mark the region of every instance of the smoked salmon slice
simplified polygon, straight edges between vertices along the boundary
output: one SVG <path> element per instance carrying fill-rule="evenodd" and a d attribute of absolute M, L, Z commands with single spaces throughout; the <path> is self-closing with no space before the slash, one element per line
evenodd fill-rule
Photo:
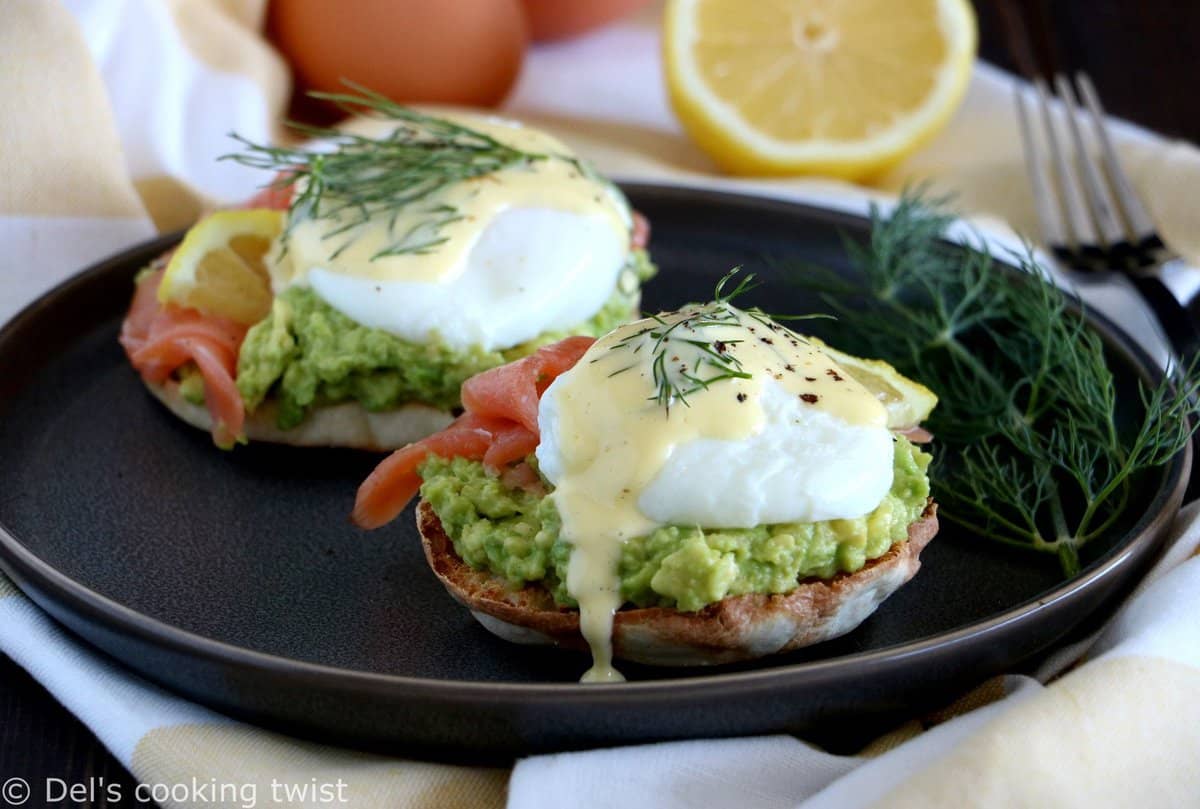
<path fill-rule="evenodd" d="M 141 278 L 136 287 L 134 297 L 120 333 L 119 340 L 134 367 L 148 383 L 165 383 L 173 372 L 188 362 L 195 363 L 204 381 L 205 401 L 213 423 L 213 440 L 221 448 L 231 448 L 241 436 L 245 420 L 245 406 L 235 383 L 237 359 L 248 328 L 229 320 L 170 304 L 162 305 L 157 299 L 157 291 L 172 250 L 155 261 L 157 269 Z M 288 209 L 294 193 L 293 186 L 276 182 L 255 194 L 242 208 Z M 277 180 L 288 176 L 282 173 Z"/>
<path fill-rule="evenodd" d="M 501 470 L 510 463 L 524 459 L 536 449 L 540 441 L 540 437 L 538 433 L 529 430 L 521 425 L 514 425 L 494 434 L 492 443 L 485 453 L 483 460 L 486 465 L 496 470 Z"/>
<path fill-rule="evenodd" d="M 514 420 L 536 435 L 538 402 L 546 387 L 559 375 L 574 365 L 595 340 L 591 337 L 575 336 L 542 348 L 530 356 L 479 374 L 465 381 L 461 393 L 464 410 L 481 415 L 490 415 Z"/>
<path fill-rule="evenodd" d="M 631 246 L 635 249 L 642 249 L 646 247 L 649 241 L 650 233 L 650 226 L 646 217 L 639 212 L 635 210 L 632 214 Z"/>
<path fill-rule="evenodd" d="M 904 437 L 911 442 L 917 444 L 930 443 L 933 439 L 933 434 L 925 428 L 918 425 L 904 429 L 893 430 L 893 433 Z"/>
<path fill-rule="evenodd" d="M 244 403 L 235 383 L 237 357 L 248 328 L 232 321 L 169 304 L 161 305 L 157 299 L 157 290 L 165 270 L 160 269 L 146 275 L 138 282 L 129 312 L 122 326 L 119 339 L 131 363 L 148 383 L 163 384 L 177 368 L 189 362 L 195 363 L 204 381 L 205 401 L 213 423 L 213 440 L 221 448 L 231 448 L 241 436 L 245 419 Z"/>
<path fill-rule="evenodd" d="M 359 488 L 351 520 L 362 528 L 377 528 L 395 519 L 418 492 L 421 482 L 417 469 L 428 456 L 459 457 L 481 461 L 499 473 L 509 464 L 523 459 L 535 450 L 540 440 L 537 421 L 537 406 L 541 395 L 557 377 L 575 365 L 595 340 L 582 337 L 571 337 L 540 349 L 531 356 L 481 373 L 467 380 L 462 387 L 464 414 L 444 430 L 398 450 L 378 465 Z"/>
<path fill-rule="evenodd" d="M 494 432 L 505 429 L 504 421 L 467 413 L 462 416 L 444 430 L 397 450 L 377 466 L 359 488 L 351 518 L 354 523 L 363 528 L 378 528 L 397 517 L 419 489 L 421 481 L 416 469 L 430 454 L 448 457 L 462 457 L 474 460 L 482 460 L 492 442 Z"/>
<path fill-rule="evenodd" d="M 293 184 L 281 184 L 287 177 L 292 176 L 290 172 L 282 172 L 277 174 L 275 180 L 269 185 L 263 188 L 248 200 L 242 207 L 249 209 L 259 208 L 277 210 L 286 210 L 290 208 L 294 192 Z"/>

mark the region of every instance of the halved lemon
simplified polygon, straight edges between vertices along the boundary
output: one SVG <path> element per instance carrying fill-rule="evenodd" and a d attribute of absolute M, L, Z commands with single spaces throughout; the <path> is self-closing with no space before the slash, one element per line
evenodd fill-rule
<path fill-rule="evenodd" d="M 939 400 L 935 393 L 923 385 L 906 377 L 884 360 L 866 359 L 838 351 L 817 338 L 809 337 L 807 339 L 833 360 L 853 379 L 861 384 L 884 405 L 888 415 L 888 428 L 893 429 L 906 429 L 920 425 L 930 414 Z"/>
<path fill-rule="evenodd" d="M 283 228 L 283 212 L 275 210 L 254 209 L 219 211 L 205 217 L 189 230 L 169 261 L 157 294 L 161 303 L 171 302 L 249 325 L 256 323 L 269 313 L 273 297 L 264 258 L 273 241 Z"/>
<path fill-rule="evenodd" d="M 976 20 L 968 0 L 668 0 L 663 40 L 666 82 L 675 111 L 687 132 L 725 171 L 752 175 L 818 173 L 859 180 L 889 168 L 937 133 L 957 107 L 965 92 L 977 44 Z"/>

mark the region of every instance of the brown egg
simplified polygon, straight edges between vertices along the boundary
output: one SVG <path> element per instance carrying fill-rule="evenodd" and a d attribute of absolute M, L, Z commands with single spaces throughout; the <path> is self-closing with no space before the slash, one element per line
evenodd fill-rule
<path fill-rule="evenodd" d="M 527 23 L 518 0 L 271 0 L 268 12 L 267 34 L 293 67 L 298 90 L 346 91 L 342 79 L 352 80 L 400 102 L 431 102 L 491 106 L 503 100 L 518 76 L 528 38 Z"/>
<path fill-rule="evenodd" d="M 649 0 L 522 0 L 527 13 L 533 38 L 539 41 L 557 39 L 574 36 L 616 20 L 646 5 Z"/>

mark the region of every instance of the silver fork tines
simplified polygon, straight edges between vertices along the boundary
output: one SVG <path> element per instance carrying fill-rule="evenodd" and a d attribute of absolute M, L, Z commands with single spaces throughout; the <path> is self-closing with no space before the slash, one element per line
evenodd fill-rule
<path fill-rule="evenodd" d="M 1195 285 L 1186 297 L 1186 308 L 1163 282 L 1164 267 L 1169 264 L 1154 226 L 1116 157 L 1095 89 L 1086 75 L 1078 74 L 1075 80 L 1087 111 L 1081 110 L 1075 89 L 1066 76 L 1058 75 L 1054 81 L 1070 141 L 1060 133 L 1064 124 L 1057 122 L 1046 81 L 1033 82 L 1041 127 L 1035 127 L 1025 94 L 1019 85 L 1016 90 L 1017 117 L 1038 216 L 1047 244 L 1062 262 L 1077 269 L 1104 270 L 1125 275 L 1154 312 L 1170 345 L 1180 357 L 1200 356 L 1200 302 Z M 1086 131 L 1093 133 L 1098 149 L 1090 149 Z"/>
<path fill-rule="evenodd" d="M 1080 93 L 1093 121 L 1093 126 L 1103 161 L 1115 192 L 1119 199 L 1127 221 L 1137 242 L 1147 244 L 1158 241 L 1158 236 L 1153 222 L 1118 160 L 1104 121 L 1105 113 L 1093 83 L 1085 73 L 1076 73 L 1076 80 Z"/>
<path fill-rule="evenodd" d="M 1153 224 L 1115 155 L 1095 88 L 1085 74 L 1077 74 L 1076 82 L 1087 112 L 1080 107 L 1075 88 L 1064 74 L 1053 78 L 1069 138 L 1062 136 L 1063 123 L 1055 120 L 1050 90 L 1045 81 L 1038 79 L 1034 82 L 1041 128 L 1035 133 L 1023 91 L 1016 89 L 1018 121 L 1025 147 L 1026 164 L 1046 242 L 1063 258 L 1077 267 L 1127 269 L 1132 265 L 1148 265 L 1156 259 L 1151 253 L 1162 246 Z M 1099 149 L 1090 149 L 1084 123 L 1089 123 Z"/>
<path fill-rule="evenodd" d="M 1089 150 L 1079 126 L 1079 109 L 1074 90 L 1066 76 L 1060 74 L 1055 77 L 1055 86 L 1066 112 L 1065 116 L 1072 139 L 1086 194 L 1089 210 L 1101 244 L 1109 249 L 1129 240 L 1125 225 L 1121 220 L 1109 185 L 1101 175 L 1099 166 L 1095 160 L 1088 158 Z"/>
<path fill-rule="evenodd" d="M 1042 163 L 1041 153 L 1035 145 L 1037 141 L 1034 135 L 1024 94 L 1018 85 L 1015 93 L 1017 117 L 1023 143 L 1026 166 L 1032 188 L 1035 206 L 1047 245 L 1052 247 L 1062 245 L 1075 245 L 1075 239 L 1068 231 L 1064 218 L 1057 188 L 1051 183 Z M 1039 81 L 1037 85 L 1040 96 L 1044 91 L 1044 85 Z M 1061 160 L 1056 150 L 1054 157 L 1056 165 Z M 1039 105 L 1044 113 L 1048 106 L 1045 102 Z M 1051 149 L 1057 150 L 1057 141 L 1052 141 Z"/>

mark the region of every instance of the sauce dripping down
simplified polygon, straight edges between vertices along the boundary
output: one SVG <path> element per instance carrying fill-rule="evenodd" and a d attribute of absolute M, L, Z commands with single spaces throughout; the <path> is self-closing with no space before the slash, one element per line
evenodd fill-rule
<path fill-rule="evenodd" d="M 537 454 L 542 472 L 555 485 L 551 497 L 562 519 L 562 538 L 573 546 L 565 585 L 579 605 L 581 630 L 592 651 L 593 665 L 583 677 L 585 683 L 623 680 L 612 664 L 612 638 L 615 614 L 621 605 L 619 566 L 623 544 L 660 526 L 644 513 L 638 499 L 657 476 L 675 448 L 697 438 L 741 441 L 763 430 L 765 417 L 760 398 L 768 379 L 812 407 L 832 413 L 849 424 L 886 429 L 887 414 L 882 404 L 811 342 L 762 316 L 719 302 L 625 325 L 597 341 L 571 370 L 559 377 L 543 396 L 539 420 L 544 425 Z"/>

